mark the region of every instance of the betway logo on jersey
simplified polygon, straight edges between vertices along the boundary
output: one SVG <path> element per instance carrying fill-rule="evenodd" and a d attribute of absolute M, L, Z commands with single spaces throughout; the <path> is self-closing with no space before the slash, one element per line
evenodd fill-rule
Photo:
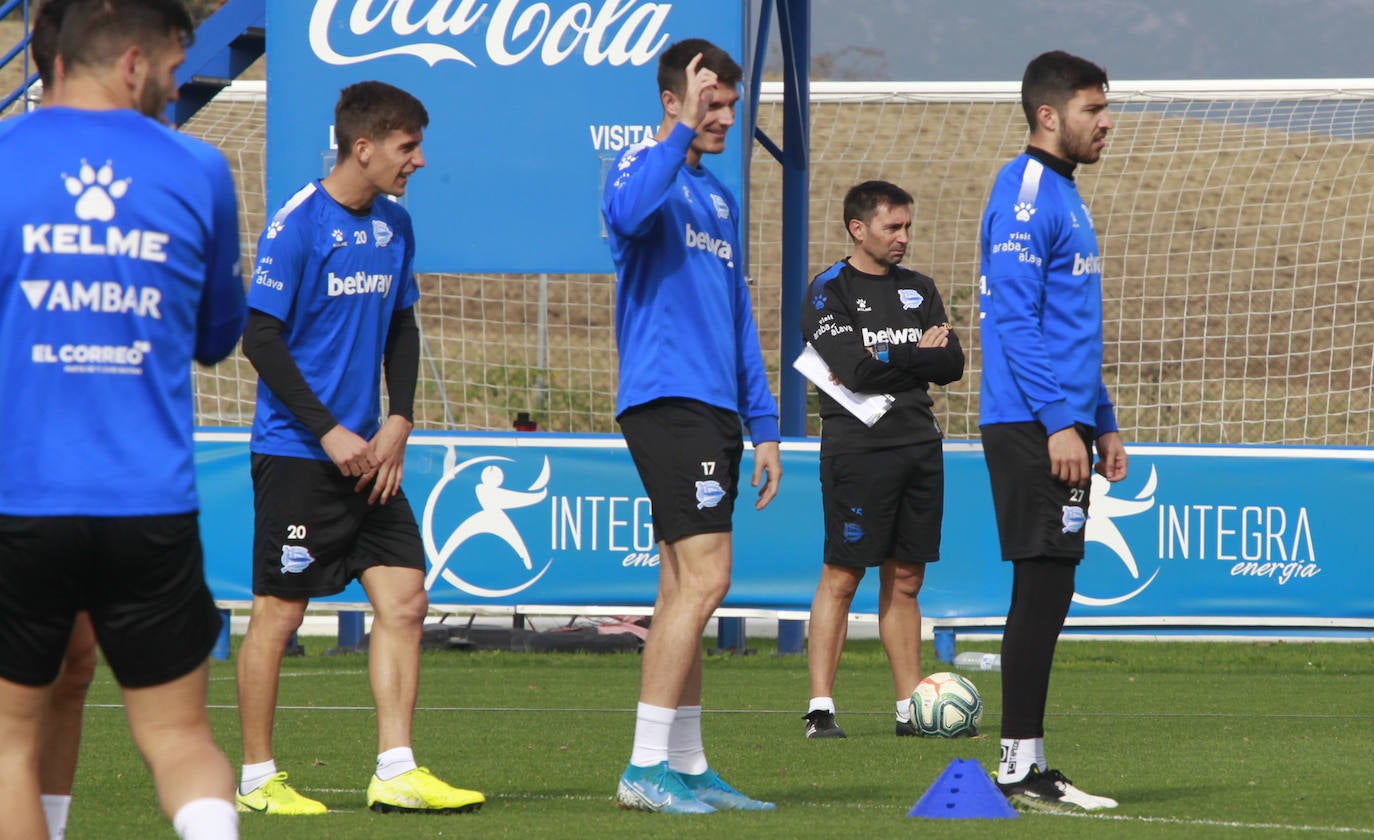
<path fill-rule="evenodd" d="M 1075 252 L 1074 259 L 1073 270 L 1072 272 L 1074 276 L 1080 276 L 1088 274 L 1101 274 L 1102 259 L 1099 255 L 1091 255 L 1085 256 Z"/>
<path fill-rule="evenodd" d="M 359 271 L 354 274 L 340 277 L 331 272 L 328 275 L 328 296 L 332 297 L 375 294 L 386 296 L 391 288 L 393 276 L 389 274 L 369 274 Z"/>
<path fill-rule="evenodd" d="M 422 59 L 432 68 L 443 61 L 456 61 L 474 68 L 477 64 L 460 45 L 464 40 L 480 41 L 491 64 L 511 66 L 532 58 L 552 68 L 575 56 L 588 66 L 646 65 L 670 39 L 664 27 L 674 4 L 633 0 L 567 3 L 490 0 L 315 0 L 309 23 L 309 44 L 315 56 L 325 63 L 339 66 L 357 64 L 385 57 L 407 55 Z"/>
<path fill-rule="evenodd" d="M 88 283 L 40 280 L 24 280 L 19 284 L 33 310 L 76 312 L 87 311 L 121 314 L 132 313 L 140 317 L 161 318 L 159 307 L 162 295 L 159 288 L 148 286 L 138 287 L 109 281 Z"/>
<path fill-rule="evenodd" d="M 914 343 L 919 341 L 922 334 L 921 330 L 917 328 L 905 328 L 901 329 L 885 328 L 874 331 L 862 327 L 862 339 L 865 346 L 872 346 L 879 342 L 894 344 Z"/>
<path fill-rule="evenodd" d="M 716 238 L 703 231 L 698 233 L 689 222 L 685 230 L 685 244 L 690 249 L 699 249 L 710 253 L 722 260 L 728 262 L 733 259 L 733 250 L 731 244 L 723 238 Z"/>

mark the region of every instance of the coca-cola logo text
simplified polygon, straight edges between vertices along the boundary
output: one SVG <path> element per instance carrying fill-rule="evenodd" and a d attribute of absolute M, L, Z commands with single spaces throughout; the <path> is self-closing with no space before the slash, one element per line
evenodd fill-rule
<path fill-rule="evenodd" d="M 638 67 L 651 61 L 670 38 L 664 27 L 673 3 L 610 0 L 574 3 L 557 12 L 549 2 L 458 0 L 316 0 L 309 23 L 309 42 L 316 57 L 330 65 L 352 65 L 388 56 L 415 56 L 433 67 L 446 60 L 477 67 L 465 44 L 482 37 L 487 60 L 496 65 L 509 66 L 531 59 L 553 67 L 577 55 L 589 66 L 631 64 Z M 377 49 L 379 37 L 391 33 L 401 42 Z"/>

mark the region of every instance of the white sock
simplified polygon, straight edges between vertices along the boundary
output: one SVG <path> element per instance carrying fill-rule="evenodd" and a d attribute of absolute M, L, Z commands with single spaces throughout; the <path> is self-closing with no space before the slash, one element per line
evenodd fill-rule
<path fill-rule="evenodd" d="M 828 711 L 834 715 L 836 708 L 833 698 L 829 697 L 812 697 L 808 707 L 808 714 L 813 711 L 821 710 Z"/>
<path fill-rule="evenodd" d="M 243 765 L 241 772 L 241 779 L 239 793 L 245 795 L 252 792 L 261 786 L 278 772 L 273 758 L 263 762 Z"/>
<path fill-rule="evenodd" d="M 200 798 L 187 803 L 178 810 L 173 819 L 173 826 L 178 836 L 183 840 L 237 840 L 239 819 L 235 806 L 228 801 L 216 798 Z"/>
<path fill-rule="evenodd" d="M 1033 757 L 1033 762 L 1040 772 L 1044 772 L 1049 769 L 1046 757 L 1043 737 L 1032 739 Z"/>
<path fill-rule="evenodd" d="M 63 840 L 72 799 L 72 795 L 42 794 L 41 799 L 48 829 L 49 840 Z"/>
<path fill-rule="evenodd" d="M 393 748 L 378 754 L 376 776 L 381 780 L 386 781 L 417 768 L 412 748 L 408 746 Z"/>
<path fill-rule="evenodd" d="M 906 723 L 911 721 L 911 697 L 899 698 L 895 703 L 896 717 L 897 721 Z"/>
<path fill-rule="evenodd" d="M 669 733 L 669 761 L 671 769 L 682 774 L 697 775 L 705 772 L 709 766 L 704 750 L 701 728 L 702 707 L 699 705 L 678 707 Z"/>
<path fill-rule="evenodd" d="M 641 767 L 652 766 L 669 760 L 670 735 L 673 721 L 676 716 L 676 709 L 655 706 L 641 702 L 637 706 L 636 723 L 633 748 L 630 764 Z"/>
<path fill-rule="evenodd" d="M 1043 738 L 1033 739 L 1012 739 L 1002 738 L 997 782 L 1004 784 L 1022 780 L 1028 775 L 1033 765 L 1044 760 Z M 1041 765 L 1040 770 L 1046 769 Z"/>

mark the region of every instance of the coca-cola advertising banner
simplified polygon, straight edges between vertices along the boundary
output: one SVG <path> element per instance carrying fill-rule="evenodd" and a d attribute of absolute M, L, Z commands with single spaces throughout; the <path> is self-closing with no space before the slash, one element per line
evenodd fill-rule
<path fill-rule="evenodd" d="M 326 173 L 335 158 L 331 115 L 341 87 L 358 81 L 378 79 L 410 91 L 424 103 L 431 119 L 422 144 L 428 165 L 411 179 L 402 201 L 413 216 L 417 237 L 416 269 L 423 272 L 596 273 L 613 271 L 598 205 L 604 178 L 620 149 L 653 135 L 663 115 L 656 85 L 657 56 L 669 44 L 688 37 L 704 37 L 726 49 L 746 68 L 746 0 L 365 0 L 295 0 L 268 4 L 267 202 L 276 209 L 305 183 Z M 743 201 L 744 161 L 750 142 L 743 113 L 724 153 L 705 162 Z"/>

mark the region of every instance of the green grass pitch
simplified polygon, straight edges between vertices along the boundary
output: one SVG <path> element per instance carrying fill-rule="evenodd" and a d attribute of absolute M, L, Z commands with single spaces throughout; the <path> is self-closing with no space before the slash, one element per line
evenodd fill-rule
<path fill-rule="evenodd" d="M 778 812 L 677 817 L 619 811 L 610 800 L 630 749 L 640 660 L 636 654 L 425 653 L 415 732 L 416 758 L 444 779 L 485 792 L 488 804 L 476 815 L 377 815 L 365 809 L 365 788 L 375 757 L 375 727 L 363 656 L 320 657 L 325 641 L 308 639 L 311 655 L 285 662 L 276 732 L 276 759 L 300 789 L 330 805 L 330 814 L 309 819 L 243 815 L 242 837 L 278 838 L 687 837 L 810 838 L 947 837 L 1068 838 L 1305 838 L 1374 836 L 1374 651 L 1368 643 L 1061 642 L 1051 688 L 1047 741 L 1049 760 L 1090 792 L 1114 796 L 1122 806 L 1104 816 L 1025 815 L 1012 821 L 907 819 L 913 804 L 954 758 L 974 758 L 994 770 L 1001 703 L 998 673 L 969 673 L 985 700 L 984 737 L 956 740 L 897 739 L 892 733 L 890 676 L 877 641 L 852 642 L 842 662 L 836 693 L 847 741 L 806 741 L 801 720 L 808 694 L 805 658 L 768 655 L 707 658 L 704 733 L 711 763 L 744 792 L 779 803 Z M 151 782 L 130 741 L 113 680 L 103 666 L 92 688 L 68 837 L 172 837 L 156 808 Z M 211 716 L 218 738 L 238 770 L 239 746 L 232 663 L 218 662 L 212 668 Z M 943 669 L 926 646 L 926 671 Z"/>

